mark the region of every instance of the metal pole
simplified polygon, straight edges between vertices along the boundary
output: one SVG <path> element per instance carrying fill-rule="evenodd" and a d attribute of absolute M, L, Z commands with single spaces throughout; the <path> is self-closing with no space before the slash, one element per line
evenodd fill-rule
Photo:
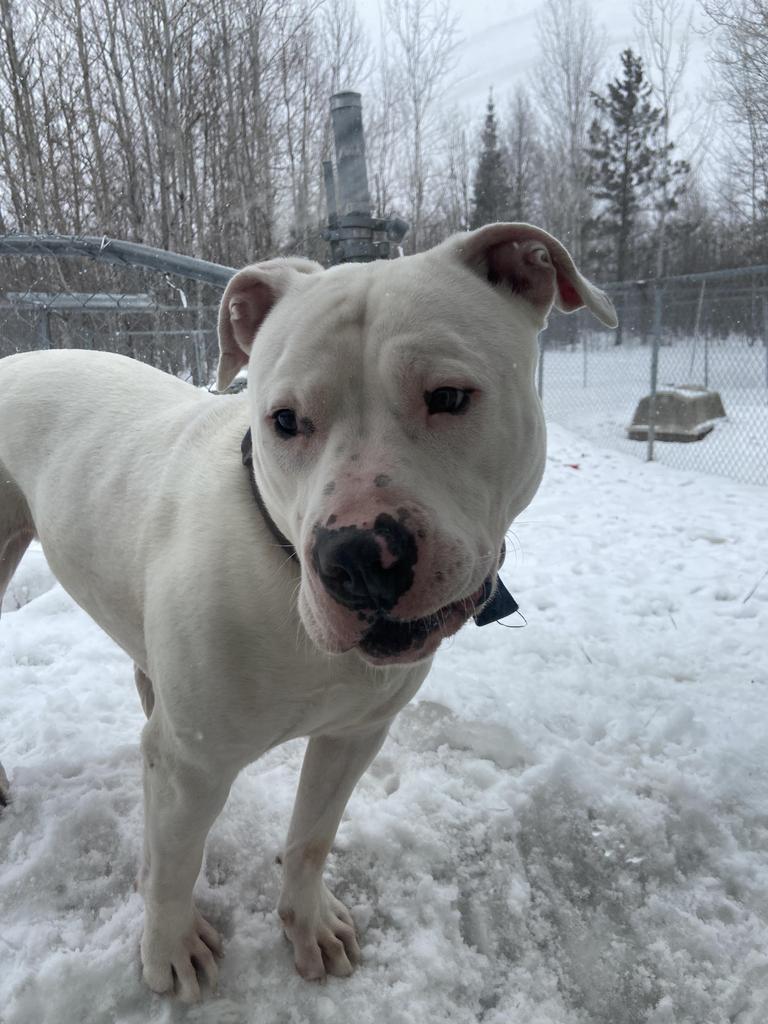
<path fill-rule="evenodd" d="M 368 186 L 362 118 L 362 99 L 360 93 L 348 91 L 332 95 L 330 104 L 335 144 L 338 175 L 338 211 L 342 216 L 353 213 L 371 216 L 371 202 Z"/>
<path fill-rule="evenodd" d="M 693 383 L 695 360 L 698 338 L 700 330 L 700 324 L 704 297 L 706 286 L 706 280 L 702 281 L 698 299 L 695 318 L 693 342 L 689 372 L 690 382 Z"/>
<path fill-rule="evenodd" d="M 328 227 L 323 233 L 324 239 L 330 243 L 332 263 L 363 262 L 390 258 L 398 254 L 398 246 L 409 226 L 397 218 L 388 219 L 374 218 L 368 184 L 362 116 L 362 101 L 360 93 L 348 91 L 332 95 L 330 102 L 336 161 L 336 177 L 329 162 L 324 163 L 324 176 L 329 217 Z"/>
<path fill-rule="evenodd" d="M 765 355 L 766 398 L 768 402 L 768 295 L 763 294 L 762 299 L 763 329 L 763 339 Z"/>
<path fill-rule="evenodd" d="M 235 272 L 235 268 L 225 266 L 136 243 L 102 237 L 7 235 L 0 237 L 0 254 L 5 255 L 14 254 L 22 256 L 31 255 L 79 257 L 88 256 L 99 262 L 146 268 L 224 287 Z"/>
<path fill-rule="evenodd" d="M 543 383 L 544 361 L 544 357 L 545 343 L 543 339 L 540 339 L 538 364 L 537 369 L 537 389 L 540 400 L 543 401 Z"/>
<path fill-rule="evenodd" d="M 654 282 L 654 304 L 653 333 L 651 367 L 650 393 L 649 400 L 647 461 L 653 461 L 654 457 L 656 407 L 656 401 L 658 382 L 658 374 L 659 352 L 661 342 L 662 322 L 662 309 L 663 285 L 657 278 Z"/>
<path fill-rule="evenodd" d="M 586 389 L 588 382 L 587 378 L 588 376 L 588 356 L 586 335 L 582 333 L 583 362 L 583 387 Z"/>
<path fill-rule="evenodd" d="M 704 384 L 705 388 L 709 388 L 709 335 L 708 331 L 704 338 Z"/>
<path fill-rule="evenodd" d="M 42 309 L 37 320 L 36 331 L 37 343 L 37 347 L 41 349 L 48 349 L 52 348 L 52 342 L 50 332 L 50 312 L 46 309 Z"/>
<path fill-rule="evenodd" d="M 195 372 L 192 380 L 197 387 L 207 383 L 207 372 L 204 368 L 204 360 L 202 348 L 202 332 L 195 329 L 192 333 L 193 350 L 195 359 Z"/>

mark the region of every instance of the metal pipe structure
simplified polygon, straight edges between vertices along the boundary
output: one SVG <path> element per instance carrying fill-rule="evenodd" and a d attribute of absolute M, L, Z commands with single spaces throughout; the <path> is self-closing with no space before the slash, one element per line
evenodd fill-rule
<path fill-rule="evenodd" d="M 338 181 L 338 197 L 341 216 L 352 214 L 370 217 L 371 206 L 366 167 L 364 133 L 362 121 L 362 96 L 355 92 L 343 92 L 332 95 L 330 102 L 330 107 L 335 146 Z"/>
<path fill-rule="evenodd" d="M 324 175 L 328 213 L 328 227 L 322 235 L 331 247 L 331 263 L 364 262 L 391 258 L 399 254 L 399 245 L 409 226 L 399 218 L 387 219 L 373 217 L 366 166 L 361 94 L 347 91 L 332 95 L 330 102 L 330 108 L 336 159 L 336 174 L 334 179 L 332 162 L 324 161 Z"/>
<path fill-rule="evenodd" d="M 53 235 L 41 236 L 18 234 L 0 236 L 0 255 L 72 257 L 89 257 L 95 261 L 120 265 L 139 267 L 224 287 L 237 270 L 233 268 L 136 243 L 113 239 L 106 236 L 94 237 L 57 236 Z"/>

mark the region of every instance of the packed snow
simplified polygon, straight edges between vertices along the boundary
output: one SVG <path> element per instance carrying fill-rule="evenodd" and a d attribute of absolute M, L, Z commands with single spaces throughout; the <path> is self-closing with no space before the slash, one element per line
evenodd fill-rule
<path fill-rule="evenodd" d="M 503 578 L 521 605 L 526 628 L 468 625 L 440 651 L 432 673 L 352 797 L 328 865 L 331 885 L 353 911 L 365 959 L 353 977 L 312 986 L 295 975 L 275 911 L 280 869 L 275 862 L 291 809 L 304 744 L 289 742 L 242 773 L 212 834 L 197 891 L 204 912 L 227 940 L 218 994 L 189 1011 L 142 988 L 138 952 L 142 910 L 134 885 L 141 845 L 140 708 L 128 660 L 53 581 L 40 550 L 29 551 L 7 596 L 0 628 L 0 746 L 15 798 L 0 819 L 0 1020 L 5 1024 L 154 1024 L 181 1020 L 196 1024 L 611 1024 L 766 1024 L 768 1006 L 768 505 L 764 489 L 639 462 L 553 427 L 545 484 L 511 534 Z"/>

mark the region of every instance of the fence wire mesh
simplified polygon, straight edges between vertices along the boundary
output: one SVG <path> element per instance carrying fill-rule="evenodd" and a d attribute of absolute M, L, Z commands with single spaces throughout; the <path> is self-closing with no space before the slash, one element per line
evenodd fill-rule
<path fill-rule="evenodd" d="M 220 294 L 233 269 L 139 245 L 106 239 L 16 236 L 0 236 L 0 356 L 40 348 L 89 348 L 120 353 L 144 361 L 200 386 L 211 382 L 217 359 L 216 319 Z"/>
<path fill-rule="evenodd" d="M 639 401 L 651 393 L 654 349 L 658 359 L 658 386 L 684 390 L 697 385 L 720 393 L 726 413 L 701 440 L 691 443 L 655 441 L 653 457 L 674 467 L 718 474 L 751 483 L 768 485 L 768 266 L 608 286 L 621 318 L 620 333 L 596 330 L 594 321 L 583 312 L 568 318 L 555 313 L 542 339 L 539 382 L 547 418 L 601 445 L 612 447 L 644 459 L 649 455 L 647 442 L 628 439 L 628 429 Z M 0 355 L 46 347 L 93 348 L 127 354 L 203 387 L 212 384 L 217 356 L 216 323 L 218 302 L 232 268 L 115 240 L 13 235 L 0 238 Z"/>
<path fill-rule="evenodd" d="M 572 318 L 554 314 L 548 331 L 542 337 L 540 385 L 546 417 L 603 446 L 613 447 L 645 459 L 649 449 L 646 440 L 630 440 L 627 432 L 641 398 L 651 395 L 654 348 L 658 359 L 658 394 L 670 389 L 683 394 L 696 387 L 720 393 L 726 416 L 705 424 L 713 429 L 697 442 L 654 441 L 653 458 L 670 466 L 720 475 L 755 484 L 768 485 L 768 266 L 665 279 L 659 282 L 638 282 L 607 286 L 621 319 L 620 332 L 598 331 L 583 311 Z M 658 288 L 659 328 L 653 322 Z"/>

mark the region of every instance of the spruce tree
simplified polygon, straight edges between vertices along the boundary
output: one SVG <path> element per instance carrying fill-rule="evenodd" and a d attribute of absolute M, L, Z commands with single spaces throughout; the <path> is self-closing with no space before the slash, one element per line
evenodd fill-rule
<path fill-rule="evenodd" d="M 476 228 L 488 223 L 503 220 L 508 216 L 510 191 L 504 157 L 498 141 L 498 132 L 492 90 L 488 100 L 484 126 L 481 138 L 482 147 L 474 180 L 471 227 Z"/>
<path fill-rule="evenodd" d="M 639 215 L 646 205 L 664 195 L 667 209 L 673 209 L 679 191 L 669 185 L 688 171 L 687 164 L 669 160 L 672 143 L 665 145 L 663 139 L 664 118 L 662 110 L 651 103 L 651 86 L 645 77 L 641 58 L 628 49 L 621 54 L 622 76 L 607 85 L 607 94 L 592 93 L 598 116 L 590 127 L 588 153 L 591 159 L 590 192 L 604 204 L 597 220 L 615 240 L 615 278 L 624 281 L 631 272 L 630 246 Z"/>

